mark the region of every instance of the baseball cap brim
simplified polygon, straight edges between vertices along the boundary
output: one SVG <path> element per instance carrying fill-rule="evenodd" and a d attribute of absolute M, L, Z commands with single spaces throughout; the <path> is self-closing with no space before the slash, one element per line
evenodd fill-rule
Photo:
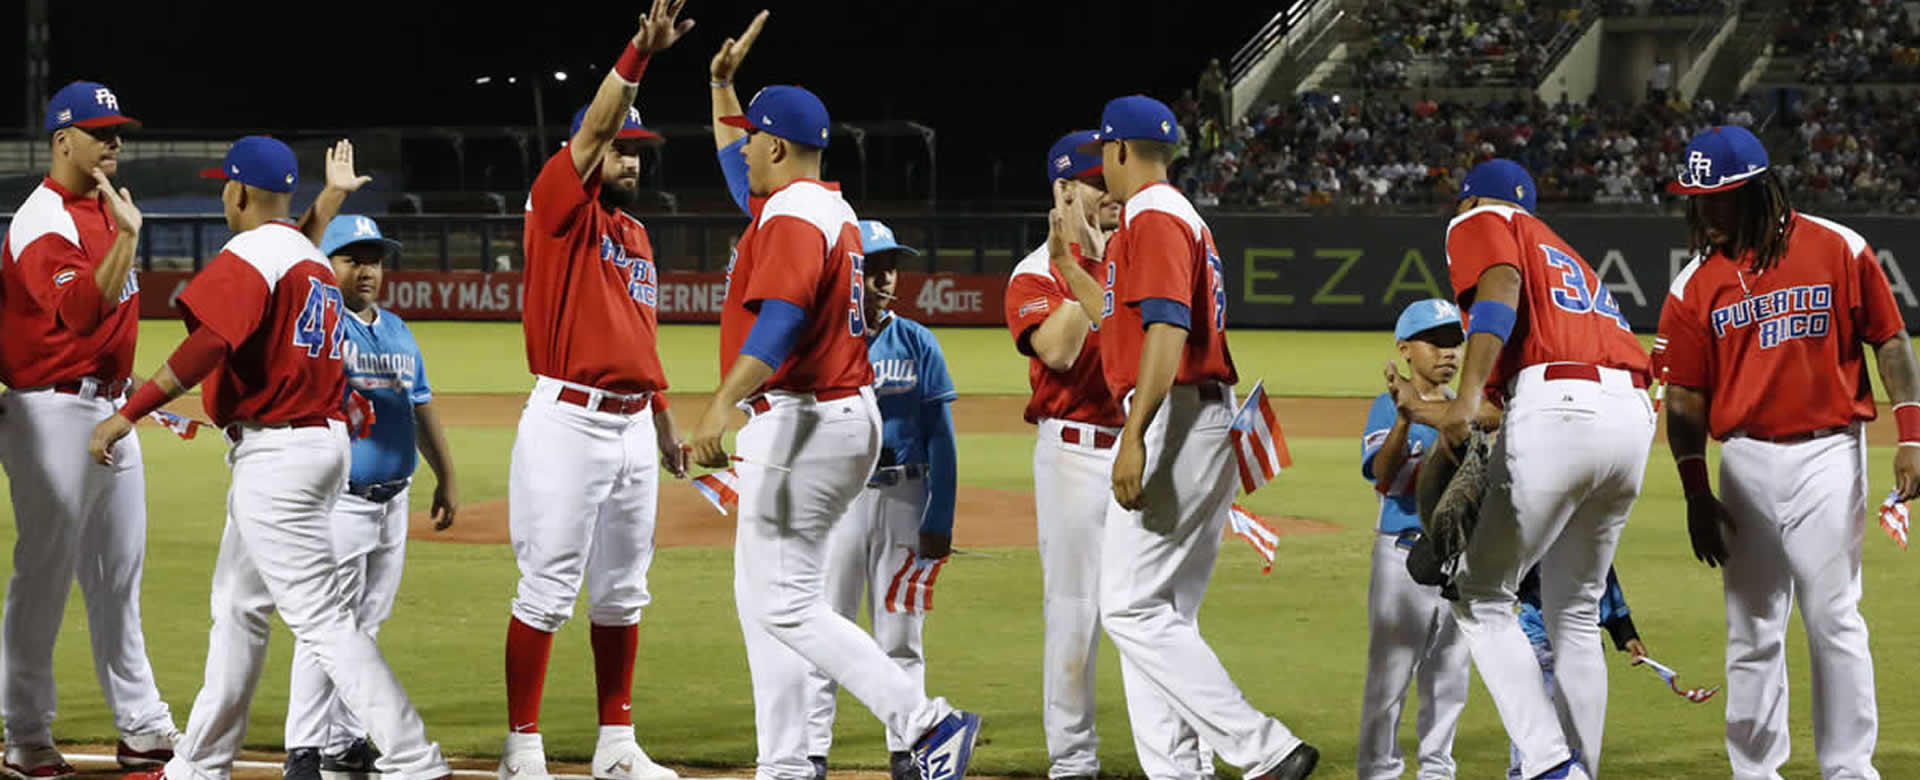
<path fill-rule="evenodd" d="M 217 167 L 213 168 L 200 170 L 199 176 L 206 179 L 229 180 L 229 177 L 222 168 Z"/>
<path fill-rule="evenodd" d="M 754 130 L 758 129 L 744 114 L 724 116 L 720 118 L 720 123 L 730 126 L 745 130 Z"/>
<path fill-rule="evenodd" d="M 1743 186 L 1748 183 L 1749 179 L 1742 179 L 1734 182 L 1727 183 L 1714 187 L 1693 187 L 1685 185 L 1676 180 L 1668 183 L 1666 189 L 1670 194 L 1681 195 L 1703 195 L 1729 191 Z"/>
<path fill-rule="evenodd" d="M 346 242 L 330 248 L 324 248 L 322 253 L 329 257 L 355 245 L 366 244 L 373 244 L 381 246 L 389 256 L 398 251 L 402 246 L 401 242 L 394 239 L 383 237 L 376 238 L 361 238 Z"/>
<path fill-rule="evenodd" d="M 663 144 L 665 141 L 664 137 L 646 129 L 638 128 L 624 127 L 615 135 L 616 139 L 638 139 L 651 144 Z"/>
<path fill-rule="evenodd" d="M 136 129 L 142 126 L 142 122 L 123 115 L 107 115 L 73 122 L 69 126 L 88 128 L 94 128 L 116 126 L 128 126 Z"/>

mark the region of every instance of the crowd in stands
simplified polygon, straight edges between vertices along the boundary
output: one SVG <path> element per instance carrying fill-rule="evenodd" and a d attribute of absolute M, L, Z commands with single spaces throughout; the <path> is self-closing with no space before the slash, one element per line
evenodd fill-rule
<path fill-rule="evenodd" d="M 1568 0 L 1440 0 L 1418 3 L 1390 0 L 1368 0 L 1358 17 L 1375 44 L 1359 57 L 1358 76 L 1363 86 L 1378 88 L 1467 84 L 1490 85 L 1533 83 L 1546 63 L 1548 45 L 1562 26 L 1579 22 L 1579 3 Z M 1432 63 L 1427 73 L 1415 77 L 1415 63 Z"/>
<path fill-rule="evenodd" d="M 1175 174 L 1176 182 L 1205 206 L 1242 209 L 1356 207 L 1442 207 L 1452 202 L 1467 168 L 1495 156 L 1513 158 L 1535 173 L 1542 203 L 1672 205 L 1663 188 L 1678 169 L 1686 142 L 1698 129 L 1722 123 L 1754 127 L 1772 111 L 1748 97 L 1724 106 L 1705 99 L 1689 105 L 1676 94 L 1634 105 L 1549 104 L 1532 97 L 1478 104 L 1424 100 L 1405 104 L 1378 99 L 1345 100 L 1317 93 L 1261 106 L 1230 124 L 1187 112 L 1187 153 Z M 1913 193 L 1920 193 L 1920 119 L 1899 107 L 1920 100 L 1918 93 L 1906 101 L 1832 97 L 1808 101 L 1778 116 L 1765 134 L 1776 153 L 1776 166 L 1797 200 L 1913 211 Z"/>
<path fill-rule="evenodd" d="M 1790 0 L 1774 45 L 1775 54 L 1804 56 L 1802 80 L 1813 83 L 1906 82 L 1920 80 L 1920 20 L 1899 0 Z"/>

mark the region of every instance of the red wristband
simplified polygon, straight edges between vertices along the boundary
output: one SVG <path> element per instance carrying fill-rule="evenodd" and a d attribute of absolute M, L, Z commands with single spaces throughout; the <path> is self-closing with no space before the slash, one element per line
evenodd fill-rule
<path fill-rule="evenodd" d="M 1898 439 L 1900 443 L 1920 443 L 1920 403 L 1907 402 L 1894 405 L 1894 410 L 1898 431 Z"/>
<path fill-rule="evenodd" d="M 636 85 L 640 80 L 651 56 L 639 52 L 630 40 L 614 66 L 614 73 L 629 85 Z"/>
<path fill-rule="evenodd" d="M 1684 495 L 1689 496 L 1712 492 L 1706 464 L 1704 457 L 1696 455 L 1682 458 L 1677 464 Z"/>
<path fill-rule="evenodd" d="M 168 400 L 168 394 L 155 382 L 150 380 L 140 387 L 119 411 L 121 416 L 131 422 L 135 422 L 164 405 Z"/>

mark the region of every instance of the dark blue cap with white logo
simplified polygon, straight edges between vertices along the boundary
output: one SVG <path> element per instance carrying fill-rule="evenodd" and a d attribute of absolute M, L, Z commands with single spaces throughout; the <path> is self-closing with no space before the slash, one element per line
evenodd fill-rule
<path fill-rule="evenodd" d="M 616 134 L 616 139 L 640 139 L 655 143 L 664 143 L 664 138 L 644 127 L 637 107 L 629 106 L 621 128 Z M 578 134 L 589 106 L 582 106 L 574 115 L 570 126 L 569 139 Z"/>
<path fill-rule="evenodd" d="M 824 103 L 810 91 L 797 86 L 777 85 L 763 88 L 752 99 L 743 114 L 721 117 L 721 123 L 746 130 L 764 132 L 789 141 L 819 148 L 827 148 L 830 131 L 830 120 Z"/>
<path fill-rule="evenodd" d="M 140 122 L 122 114 L 115 94 L 102 84 L 86 81 L 75 81 L 62 88 L 50 98 L 44 123 L 45 131 L 50 132 L 70 126 L 92 128 L 121 125 L 139 128 Z"/>
<path fill-rule="evenodd" d="M 1097 149 L 1098 142 L 1094 137 L 1094 131 L 1075 131 L 1062 137 L 1051 146 L 1048 158 L 1048 180 L 1091 178 L 1097 179 L 1101 176 L 1103 160 Z"/>
<path fill-rule="evenodd" d="M 1684 195 L 1703 195 L 1730 190 L 1767 171 L 1770 162 L 1764 144 L 1747 129 L 1734 125 L 1711 127 L 1696 135 L 1687 145 L 1678 177 L 1666 187 L 1670 193 Z"/>
<path fill-rule="evenodd" d="M 1472 197 L 1494 198 L 1515 203 L 1530 212 L 1534 210 L 1537 199 L 1537 189 L 1532 178 L 1525 168 L 1514 161 L 1502 158 L 1496 158 L 1477 164 L 1466 175 L 1458 199 L 1463 200 Z"/>
<path fill-rule="evenodd" d="M 1104 107 L 1099 128 L 1094 131 L 1091 141 L 1096 144 L 1110 140 L 1151 140 L 1175 143 L 1179 140 L 1180 127 L 1172 110 L 1158 100 L 1142 95 L 1115 98 Z"/>
<path fill-rule="evenodd" d="M 294 190 L 297 179 L 297 162 L 293 151 L 281 141 L 265 136 L 247 136 L 235 142 L 225 157 L 222 167 L 203 170 L 200 175 L 205 178 L 230 180 L 269 191 L 287 193 Z"/>

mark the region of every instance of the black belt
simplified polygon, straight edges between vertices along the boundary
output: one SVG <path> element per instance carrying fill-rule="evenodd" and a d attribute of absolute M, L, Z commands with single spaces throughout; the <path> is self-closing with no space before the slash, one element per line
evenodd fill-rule
<path fill-rule="evenodd" d="M 411 479 L 403 478 L 384 482 L 350 482 L 347 489 L 346 493 L 377 504 L 385 503 L 407 489 Z"/>
<path fill-rule="evenodd" d="M 867 487 L 889 487 L 897 485 L 902 481 L 915 480 L 924 478 L 928 471 L 928 465 L 915 463 L 897 466 L 888 466 L 877 468 L 867 483 Z"/>

